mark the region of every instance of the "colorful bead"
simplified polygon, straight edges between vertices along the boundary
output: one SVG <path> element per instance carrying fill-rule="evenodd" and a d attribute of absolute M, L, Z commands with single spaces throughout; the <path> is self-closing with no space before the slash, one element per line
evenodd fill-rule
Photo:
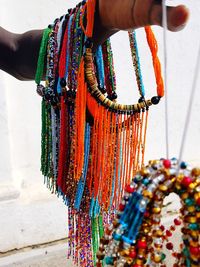
<path fill-rule="evenodd" d="M 144 241 L 139 240 L 137 244 L 137 246 L 140 250 L 140 247 L 142 249 L 146 249 L 147 247 L 147 243 L 148 242 Z"/>
<path fill-rule="evenodd" d="M 166 230 L 166 234 L 169 238 L 170 237 L 172 236 L 172 232 L 168 230 Z"/>
<path fill-rule="evenodd" d="M 174 219 L 174 224 L 177 226 L 181 225 L 181 221 L 178 219 Z"/>
<path fill-rule="evenodd" d="M 164 160 L 163 162 L 163 166 L 168 169 L 171 167 L 171 161 L 169 160 Z"/>
<path fill-rule="evenodd" d="M 166 244 L 166 247 L 168 250 L 172 250 L 173 248 L 173 244 L 170 242 Z"/>
<path fill-rule="evenodd" d="M 192 183 L 192 179 L 189 177 L 184 177 L 181 183 L 183 186 L 187 187 Z"/>
<path fill-rule="evenodd" d="M 130 186 L 132 185 L 127 185 L 125 189 L 125 191 L 131 194 L 132 193 L 135 191 L 134 187 Z"/>
<path fill-rule="evenodd" d="M 199 256 L 200 254 L 200 247 L 197 246 L 197 247 L 190 246 L 189 250 L 190 248 L 190 252 L 191 254 Z"/>
<path fill-rule="evenodd" d="M 163 172 L 163 165 L 156 161 L 150 161 L 149 165 L 140 171 L 140 179 L 137 179 L 137 174 L 133 181 L 136 182 L 135 190 L 126 201 L 124 210 L 121 213 L 121 218 L 126 218 L 126 223 L 122 219 L 117 229 L 121 229 L 121 239 L 115 243 L 110 242 L 106 247 L 104 251 L 108 251 L 112 254 L 124 247 L 125 249 L 114 260 L 114 265 L 117 261 L 117 266 L 140 266 L 153 266 L 157 263 L 160 267 L 165 265 L 166 256 L 163 252 L 164 244 L 176 261 L 175 266 L 188 266 L 189 262 L 196 267 L 198 266 L 197 256 L 199 253 L 199 228 L 198 221 L 200 217 L 199 207 L 196 203 L 200 195 L 195 191 L 199 183 L 191 178 L 191 170 L 189 166 L 181 170 L 181 174 L 171 178 L 166 172 Z M 182 206 L 180 210 L 180 217 L 174 219 L 174 224 L 167 229 L 161 224 L 161 210 L 163 206 L 163 199 L 173 191 L 180 197 Z M 170 240 L 177 227 L 181 226 L 182 238 L 182 242 L 180 246 L 180 252 L 175 252 L 173 243 Z M 149 204 L 144 206 L 149 208 L 140 216 L 138 210 L 141 196 Z M 178 161 L 172 163 L 169 172 L 176 173 Z M 135 234 L 133 239 L 131 244 L 127 233 Z M 188 186 L 192 180 L 194 187 L 191 192 Z M 151 170 L 154 174 L 151 181 Z M 142 181 L 148 178 L 148 183 Z M 160 176 L 161 172 L 165 177 Z M 155 170 L 155 163 L 157 167 Z"/>

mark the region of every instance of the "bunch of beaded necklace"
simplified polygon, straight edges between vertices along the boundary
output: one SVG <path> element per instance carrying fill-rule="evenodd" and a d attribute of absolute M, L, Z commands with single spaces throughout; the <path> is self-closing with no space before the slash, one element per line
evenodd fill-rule
<path fill-rule="evenodd" d="M 97 256 L 97 267 L 106 266 L 116 266 L 120 267 L 124 266 L 139 267 L 164 267 L 168 266 L 179 267 L 200 267 L 200 168 L 193 168 L 188 164 L 182 161 L 183 148 L 191 115 L 191 108 L 193 104 L 194 97 L 194 93 L 197 87 L 196 83 L 200 64 L 200 45 L 199 47 L 197 62 L 185 125 L 180 152 L 179 159 L 173 158 L 170 160 L 163 159 L 150 161 L 148 165 L 144 167 L 134 175 L 130 184 L 126 186 L 124 196 L 119 206 L 118 212 L 112 224 L 105 231 L 104 236 L 101 240 Z M 179 196 L 181 207 L 179 217 L 174 219 L 173 223 L 167 230 L 162 223 L 162 210 L 164 206 L 164 200 L 170 193 L 174 193 Z M 165 0 L 163 0 L 163 15 L 164 37 L 164 45 L 166 50 L 166 40 L 167 18 Z M 171 240 L 173 233 L 179 227 L 181 241 L 179 251 L 175 251 L 178 248 L 176 240 Z M 167 155 L 168 157 L 168 138 L 166 133 Z M 168 131 L 168 123 L 166 119 L 166 131 Z M 171 252 L 167 254 L 165 249 Z M 166 103 L 166 112 L 168 111 Z"/>
<path fill-rule="evenodd" d="M 150 27 L 145 27 L 148 43 L 151 51 L 157 86 L 157 95 L 148 100 L 145 99 L 145 92 L 141 74 L 140 63 L 135 32 L 129 34 L 132 55 L 140 97 L 138 103 L 131 105 L 123 105 L 116 102 L 116 84 L 111 45 L 109 38 L 103 45 L 98 47 L 95 55 L 92 50 L 92 38 L 94 22 L 95 4 L 94 0 L 80 2 L 74 9 L 68 10 L 68 14 L 58 19 L 44 31 L 38 61 L 36 76 L 37 91 L 42 97 L 42 137 L 41 170 L 45 178 L 45 182 L 50 190 L 63 198 L 68 207 L 68 213 L 69 221 L 68 256 L 72 256 L 75 263 L 84 266 L 96 266 L 96 254 L 100 239 L 103 235 L 104 226 L 109 225 L 121 200 L 124 187 L 132 176 L 143 166 L 148 114 L 149 107 L 153 104 L 158 104 L 164 94 L 160 63 L 157 56 L 157 43 Z M 44 71 L 46 71 L 45 86 L 41 85 L 41 81 Z"/>

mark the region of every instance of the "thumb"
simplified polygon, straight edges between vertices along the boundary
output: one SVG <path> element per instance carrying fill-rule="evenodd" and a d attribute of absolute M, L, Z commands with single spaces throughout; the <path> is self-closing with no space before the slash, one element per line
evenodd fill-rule
<path fill-rule="evenodd" d="M 183 29 L 187 22 L 189 17 L 189 10 L 183 5 L 178 5 L 180 6 L 172 7 L 167 7 L 167 19 L 168 29 L 172 31 L 179 31 L 179 30 Z M 154 5 L 153 4 L 149 14 L 149 23 L 152 25 L 157 25 L 162 26 L 162 5 L 158 4 Z"/>

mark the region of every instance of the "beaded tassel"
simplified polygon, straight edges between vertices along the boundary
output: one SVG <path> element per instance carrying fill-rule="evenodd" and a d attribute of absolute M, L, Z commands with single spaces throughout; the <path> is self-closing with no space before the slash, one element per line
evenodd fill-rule
<path fill-rule="evenodd" d="M 75 113 L 75 150 L 74 152 L 76 157 L 74 162 L 75 168 L 74 178 L 75 180 L 79 180 L 82 174 L 84 163 L 84 146 L 85 132 L 86 112 L 86 92 L 87 90 L 85 81 L 84 76 L 84 61 L 82 60 L 80 64 L 79 72 L 78 77 L 78 85 L 76 97 L 76 101 L 75 106 L 76 106 Z"/>
<path fill-rule="evenodd" d="M 157 95 L 149 100 L 145 99 L 138 54 L 135 37 L 131 45 L 132 53 L 137 56 L 134 62 L 135 73 L 138 80 L 139 102 L 132 105 L 124 105 L 116 103 L 116 82 L 112 49 L 110 39 L 106 40 L 104 44 L 98 47 L 97 52 L 93 54 L 91 38 L 94 26 L 95 0 L 89 0 L 80 2 L 74 9 L 70 9 L 66 15 L 57 20 L 44 31 L 39 55 L 36 75 L 37 91 L 42 97 L 42 138 L 41 169 L 50 190 L 63 198 L 64 203 L 68 206 L 68 256 L 72 258 L 75 264 L 81 266 L 98 266 L 96 255 L 100 240 L 104 232 L 104 226 L 108 226 L 113 218 L 116 209 L 119 205 L 126 185 L 144 163 L 144 158 L 148 113 L 149 107 L 153 104 L 158 104 L 163 94 L 160 69 L 157 56 L 156 42 L 152 32 L 147 28 L 147 35 L 152 54 L 158 90 Z M 45 87 L 40 84 L 43 75 L 45 61 L 46 63 Z"/>

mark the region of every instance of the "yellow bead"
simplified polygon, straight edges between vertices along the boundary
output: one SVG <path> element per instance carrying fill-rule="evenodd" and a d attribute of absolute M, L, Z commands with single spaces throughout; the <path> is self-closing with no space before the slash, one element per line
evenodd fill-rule
<path fill-rule="evenodd" d="M 195 217 L 188 217 L 187 220 L 187 222 L 192 223 L 196 223 L 197 222 L 197 218 Z"/>
<path fill-rule="evenodd" d="M 157 237 L 161 237 L 163 234 L 164 233 L 160 230 L 153 232 L 153 235 Z"/>
<path fill-rule="evenodd" d="M 176 179 L 178 183 L 179 182 L 180 183 L 184 177 L 184 175 L 183 174 L 179 174 Z"/>
<path fill-rule="evenodd" d="M 147 168 L 143 168 L 142 170 L 141 168 L 140 174 L 143 176 L 148 176 L 149 174 L 149 170 Z"/>
<path fill-rule="evenodd" d="M 195 211 L 195 206 L 188 206 L 187 210 L 192 213 L 193 212 Z"/>
<path fill-rule="evenodd" d="M 197 239 L 199 236 L 197 231 L 190 231 L 190 234 L 192 238 Z"/>
<path fill-rule="evenodd" d="M 144 230 L 143 230 L 145 234 L 147 234 L 151 231 L 150 230 L 149 228 L 144 228 Z"/>
<path fill-rule="evenodd" d="M 189 185 L 189 189 L 193 189 L 192 190 L 198 185 L 196 183 L 192 183 Z"/>
<path fill-rule="evenodd" d="M 147 190 L 144 190 L 143 195 L 144 197 L 153 198 L 153 193 Z"/>
<path fill-rule="evenodd" d="M 136 259 L 136 264 L 141 265 L 142 267 L 143 262 L 144 261 L 140 259 Z"/>
<path fill-rule="evenodd" d="M 161 208 L 157 207 L 153 208 L 152 212 L 153 210 L 153 213 L 158 214 L 161 212 Z"/>
<path fill-rule="evenodd" d="M 158 263 L 161 262 L 161 256 L 159 255 L 154 255 L 154 259 L 153 257 L 154 261 L 154 262 Z"/>
<path fill-rule="evenodd" d="M 194 176 L 196 177 L 200 175 L 200 168 L 194 168 L 191 173 L 193 177 Z"/>
<path fill-rule="evenodd" d="M 162 184 L 159 186 L 159 190 L 165 192 L 168 190 L 167 186 L 166 186 Z"/>
<path fill-rule="evenodd" d="M 174 178 L 171 178 L 171 182 L 174 183 L 176 179 L 176 177 L 172 177 Z"/>

